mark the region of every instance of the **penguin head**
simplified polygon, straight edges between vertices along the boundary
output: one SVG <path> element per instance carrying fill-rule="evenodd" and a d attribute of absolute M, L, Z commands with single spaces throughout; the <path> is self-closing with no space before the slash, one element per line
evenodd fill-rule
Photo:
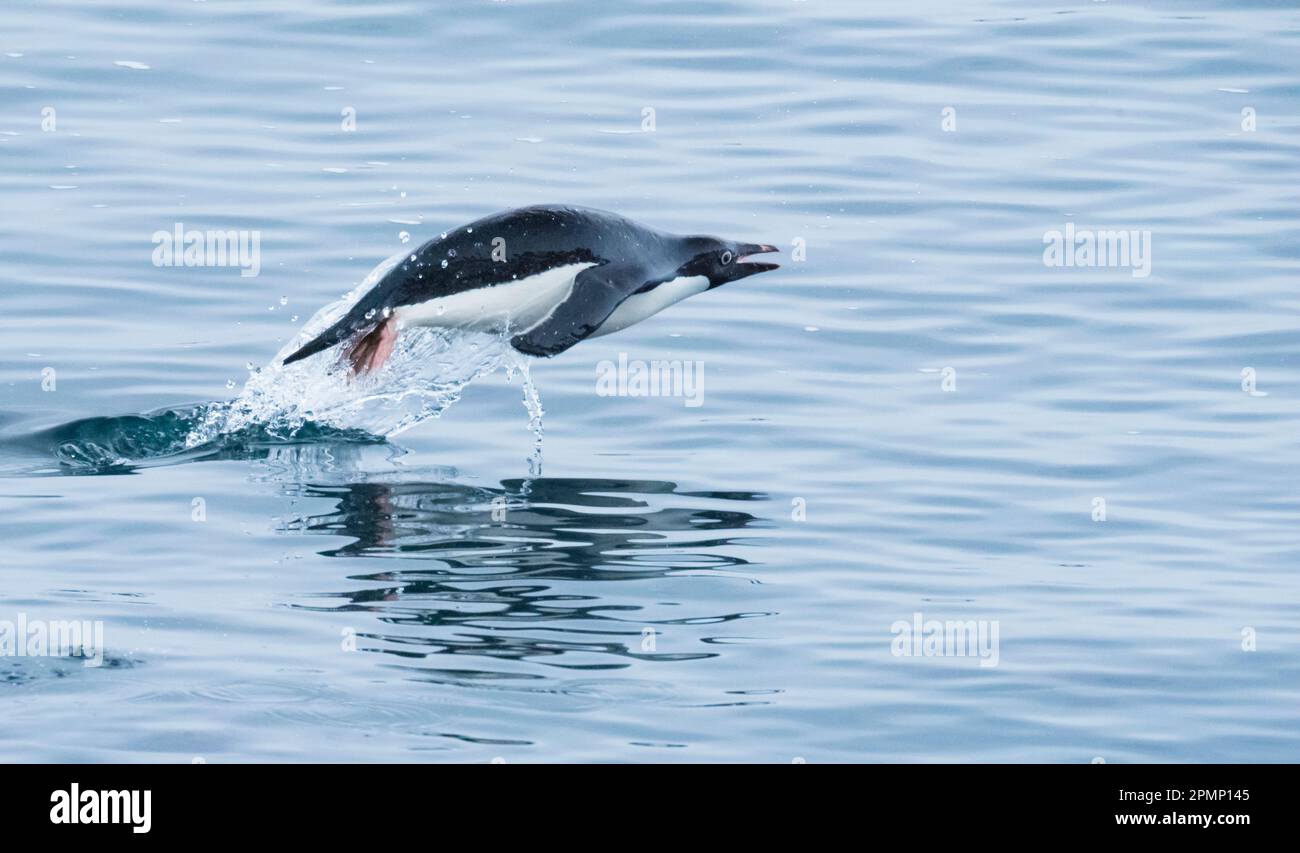
<path fill-rule="evenodd" d="M 675 273 L 679 276 L 706 276 L 709 282 L 709 289 L 762 272 L 778 269 L 778 264 L 750 260 L 752 256 L 780 251 L 772 245 L 742 243 L 715 238 L 715 237 L 688 237 L 684 241 L 684 253 L 688 256 Z"/>

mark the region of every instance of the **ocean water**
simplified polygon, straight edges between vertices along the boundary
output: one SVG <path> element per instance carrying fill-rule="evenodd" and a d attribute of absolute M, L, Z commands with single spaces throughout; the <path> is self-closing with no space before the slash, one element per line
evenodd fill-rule
<path fill-rule="evenodd" d="M 0 759 L 11 761 L 722 761 L 1241 762 L 1300 760 L 1300 334 L 1300 14 L 1291 2 L 790 2 L 142 2 L 18 4 L 4 12 L 0 60 L 0 637 L 85 622 L 98 661 L 20 643 L 0 648 Z M 382 258 L 493 211 L 542 201 L 608 208 L 662 229 L 780 245 L 782 268 L 693 298 L 640 325 L 531 365 L 467 340 L 428 340 L 415 398 L 389 386 L 360 404 L 264 368 L 320 308 L 355 288 Z M 257 233 L 257 266 L 155 266 L 155 233 L 179 228 Z M 680 361 L 703 380 L 690 396 L 603 395 L 597 377 L 618 361 Z M 1052 265 L 1052 232 L 1119 231 L 1130 256 Z M 934 637 L 927 622 L 969 625 L 986 645 Z"/>

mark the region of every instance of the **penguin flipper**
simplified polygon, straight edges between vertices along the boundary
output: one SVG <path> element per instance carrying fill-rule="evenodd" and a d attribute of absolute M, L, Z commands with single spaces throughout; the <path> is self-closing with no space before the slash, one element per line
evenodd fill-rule
<path fill-rule="evenodd" d="M 568 297 L 556 307 L 548 317 L 527 331 L 511 338 L 511 345 L 520 352 L 538 357 L 551 357 L 563 352 L 596 331 L 623 301 L 641 287 L 645 279 L 644 271 L 637 265 L 605 264 L 584 270 L 576 276 L 572 289 Z"/>

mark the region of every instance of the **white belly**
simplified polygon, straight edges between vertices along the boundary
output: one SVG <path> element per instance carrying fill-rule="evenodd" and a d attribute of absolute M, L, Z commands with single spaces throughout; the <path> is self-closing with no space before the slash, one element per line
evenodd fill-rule
<path fill-rule="evenodd" d="M 463 328 L 477 331 L 523 333 L 542 322 L 569 296 L 578 272 L 595 265 L 591 263 L 578 263 L 555 268 L 526 278 L 471 290 L 399 308 L 395 312 L 401 325 Z"/>
<path fill-rule="evenodd" d="M 588 337 L 598 337 L 618 331 L 640 322 L 669 306 L 708 289 L 710 281 L 704 275 L 703 276 L 680 277 L 664 283 L 645 293 L 635 294 L 624 300 L 597 330 Z"/>

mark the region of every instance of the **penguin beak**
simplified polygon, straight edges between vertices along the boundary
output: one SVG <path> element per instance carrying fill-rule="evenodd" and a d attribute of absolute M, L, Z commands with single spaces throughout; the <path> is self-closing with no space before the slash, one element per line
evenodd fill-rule
<path fill-rule="evenodd" d="M 762 272 L 779 269 L 779 265 L 775 263 L 752 261 L 752 255 L 780 252 L 775 246 L 764 244 L 739 244 L 738 249 L 738 256 L 733 265 L 734 275 L 733 280 L 745 277 Z"/>

